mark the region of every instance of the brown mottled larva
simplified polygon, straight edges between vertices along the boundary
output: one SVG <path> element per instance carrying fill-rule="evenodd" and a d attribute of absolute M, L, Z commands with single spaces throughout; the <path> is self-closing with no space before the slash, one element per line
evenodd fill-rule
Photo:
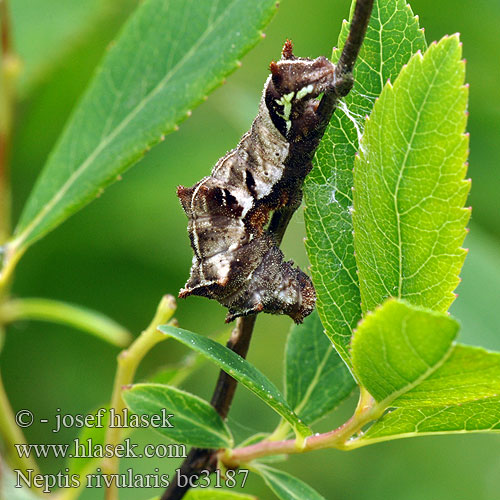
<path fill-rule="evenodd" d="M 302 183 L 312 167 L 312 159 L 335 106 L 331 104 L 327 112 L 322 112 L 318 95 L 336 91 L 335 65 L 323 56 L 315 59 L 298 58 L 293 55 L 291 43 L 287 40 L 280 61 L 270 63 L 271 74 L 265 84 L 258 114 L 251 127 L 237 146 L 218 161 L 209 176 L 204 178 L 191 188 L 179 187 L 177 193 L 189 220 L 188 230 L 194 254 L 190 277 L 178 296 L 197 295 L 215 299 L 230 310 L 225 321 L 230 321 L 237 317 L 262 311 L 275 314 L 287 314 L 298 324 L 313 310 L 316 296 L 312 282 L 308 276 L 291 262 L 285 262 L 282 253 L 270 232 L 265 229 L 270 213 L 284 207 L 298 208 L 302 197 Z"/>

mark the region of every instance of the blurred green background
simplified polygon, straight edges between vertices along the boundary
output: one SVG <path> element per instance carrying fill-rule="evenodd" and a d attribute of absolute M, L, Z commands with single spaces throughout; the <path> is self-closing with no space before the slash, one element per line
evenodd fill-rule
<path fill-rule="evenodd" d="M 264 40 L 243 61 L 243 66 L 195 112 L 192 117 L 98 199 L 30 249 L 18 267 L 13 292 L 19 296 L 38 296 L 65 300 L 102 311 L 137 333 L 148 323 L 162 294 L 176 294 L 187 278 L 191 257 L 185 218 L 174 192 L 178 184 L 191 185 L 209 172 L 216 160 L 235 145 L 254 117 L 270 59 L 278 59 L 282 42 L 289 36 L 300 56 L 330 55 L 343 18 L 348 16 L 349 0 L 315 0 L 310 2 L 283 0 Z M 495 321 L 500 297 L 500 159 L 498 137 L 500 126 L 500 2 L 491 0 L 413 0 L 412 4 L 429 41 L 460 31 L 470 86 L 470 117 L 471 149 L 469 175 L 473 179 L 470 198 L 473 214 L 465 246 L 470 249 L 452 312 L 462 323 L 461 341 L 500 350 L 500 339 Z M 17 49 L 24 62 L 17 113 L 12 162 L 13 217 L 16 221 L 34 182 L 66 120 L 104 50 L 135 3 L 131 0 L 11 0 Z M 307 481 L 328 499 L 374 500 L 390 498 L 405 500 L 493 500 L 498 498 L 500 479 L 500 439 L 497 435 L 439 436 L 385 443 L 347 453 L 329 450 L 294 457 L 283 467 Z M 117 349 L 82 333 L 52 324 L 26 323 L 10 327 L 0 359 L 5 384 L 14 409 L 28 408 L 41 417 L 54 415 L 56 408 L 69 413 L 85 413 L 109 401 Z M 290 322 L 289 318 L 260 316 L 249 358 L 280 386 L 283 348 Z M 277 424 L 277 416 L 243 388 L 239 389 L 228 423 L 240 439 L 252 432 L 270 430 Z M 223 331 L 224 310 L 216 303 L 198 297 L 179 302 L 177 317 L 182 327 L 207 335 Z M 138 374 L 142 379 L 160 366 L 176 360 L 186 352 L 177 344 L 165 342 L 148 355 Z M 307 267 L 302 241 L 305 229 L 300 213 L 292 223 L 284 244 L 285 254 Z M 208 364 L 187 381 L 186 388 L 208 399 L 218 372 Z M 54 435 L 41 425 L 26 429 L 27 440 L 34 443 L 71 441 L 77 434 L 74 428 Z M 125 460 L 121 467 L 147 472 L 159 465 L 166 472 L 178 465 L 173 462 Z M 266 499 L 273 497 L 258 478 L 251 477 L 246 490 Z M 354 397 L 320 427 L 329 429 L 352 409 Z M 152 491 L 122 490 L 120 499 L 148 499 Z M 55 473 L 64 466 L 60 460 L 48 459 L 41 462 L 42 471 Z M 134 434 L 134 441 L 158 440 L 157 436 L 146 432 Z M 101 499 L 104 492 L 90 489 L 82 498 Z"/>

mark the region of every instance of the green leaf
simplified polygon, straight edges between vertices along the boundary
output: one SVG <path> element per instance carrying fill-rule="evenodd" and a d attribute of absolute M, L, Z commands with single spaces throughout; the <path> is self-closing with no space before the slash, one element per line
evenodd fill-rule
<path fill-rule="evenodd" d="M 179 385 L 176 383 L 172 384 L 172 380 L 176 380 L 175 379 L 179 371 L 184 369 L 181 367 L 172 367 L 168 366 L 161 369 L 155 373 L 150 377 L 146 378 L 148 383 L 152 383 L 166 385 L 175 385 L 173 386 Z"/>
<path fill-rule="evenodd" d="M 435 434 L 462 433 L 467 432 L 500 432 L 500 397 L 493 397 L 472 402 L 456 405 L 434 407 L 410 408 L 399 408 L 389 412 L 371 426 L 361 438 L 352 443 L 353 447 L 361 446 L 387 440 Z"/>
<path fill-rule="evenodd" d="M 178 386 L 206 361 L 202 356 L 195 353 L 191 353 L 184 358 L 181 362 L 175 365 L 165 366 L 149 377 L 148 377 L 147 382 L 174 386 Z"/>
<path fill-rule="evenodd" d="M 431 45 L 424 55 L 416 54 L 402 71 L 393 85 L 386 85 L 366 124 L 354 173 L 354 237 L 363 310 L 372 310 L 390 296 L 407 299 L 411 303 L 439 311 L 446 311 L 454 299 L 453 291 L 459 282 L 458 276 L 467 252 L 460 247 L 466 234 L 465 226 L 471 212 L 463 207 L 471 184 L 464 180 L 468 150 L 468 136 L 464 134 L 468 91 L 464 84 L 465 63 L 461 58 L 461 46 L 457 36 L 451 36 Z"/>
<path fill-rule="evenodd" d="M 300 325 L 293 326 L 288 337 L 286 348 L 286 399 L 295 412 L 302 420 L 310 425 L 315 421 L 334 409 L 339 403 L 349 395 L 356 384 L 348 369 L 324 333 L 323 327 L 316 310 Z"/>
<path fill-rule="evenodd" d="M 460 345 L 456 345 L 452 353 L 443 365 L 424 381 L 410 391 L 400 396 L 392 405 L 399 407 L 414 407 L 454 405 L 494 397 L 500 394 L 500 353 L 488 351 L 482 348 Z"/>
<path fill-rule="evenodd" d="M 233 446 L 233 439 L 227 426 L 209 403 L 194 395 L 173 387 L 156 384 L 137 384 L 123 391 L 123 398 L 129 408 L 137 415 L 156 415 L 161 413 L 163 409 L 169 414 L 175 415 L 169 420 L 173 427 L 157 427 L 156 430 L 168 438 L 181 443 L 204 448 L 227 448 Z"/>
<path fill-rule="evenodd" d="M 461 345 L 455 345 L 451 354 L 443 364 L 428 377 L 409 391 L 401 395 L 389 405 L 395 409 L 385 414 L 370 427 L 362 437 L 351 442 L 348 446 L 353 448 L 392 439 L 430 434 L 500 431 L 500 353 L 486 351 L 485 349 Z"/>
<path fill-rule="evenodd" d="M 252 470 L 254 470 L 261 475 L 268 486 L 276 495 L 280 500 L 325 500 L 323 496 L 322 496 L 308 485 L 287 473 L 261 464 L 256 465 L 252 463 Z"/>
<path fill-rule="evenodd" d="M 428 377 L 442 365 L 453 350 L 453 341 L 457 334 L 459 327 L 458 323 L 447 315 L 416 307 L 390 298 L 373 313 L 367 314 L 354 335 L 352 343 L 352 357 L 354 369 L 359 381 L 382 406 L 388 407 L 394 399 L 415 387 Z"/>
<path fill-rule="evenodd" d="M 167 325 L 161 325 L 159 330 L 206 357 L 250 390 L 285 419 L 301 437 L 312 434 L 310 430 L 297 416 L 292 410 L 281 393 L 269 379 L 245 359 L 224 346 L 206 337 L 178 328 Z"/>
<path fill-rule="evenodd" d="M 388 78 L 395 79 L 402 67 L 417 50 L 424 50 L 426 45 L 424 35 L 406 0 L 375 0 L 372 15 L 354 72 L 355 83 L 354 88 L 334 115 L 317 152 L 314 169 L 306 179 L 304 191 L 306 204 L 305 217 L 307 235 L 306 246 L 311 264 L 311 271 L 317 294 L 317 308 L 327 334 L 346 363 L 351 366 L 349 350 L 350 339 L 354 328 L 361 317 L 360 298 L 352 234 L 353 228 L 351 214 L 354 158 L 358 148 L 358 136 L 363 130 L 365 116 L 371 112 L 374 102 Z M 342 48 L 348 35 L 348 23 L 344 23 L 337 47 Z M 338 61 L 340 53 L 337 49 L 333 55 L 333 60 Z"/>
<path fill-rule="evenodd" d="M 145 382 L 164 384 L 178 387 L 201 366 L 207 361 L 206 358 L 195 352 L 191 352 L 178 363 L 174 365 L 168 365 L 161 368 L 148 378 Z M 229 333 L 228 331 L 224 331 L 215 337 L 216 339 L 225 339 Z"/>
<path fill-rule="evenodd" d="M 98 195 L 104 187 L 115 181 L 121 172 L 140 159 L 149 148 L 160 141 L 165 134 L 175 130 L 177 124 L 188 116 L 191 110 L 232 71 L 238 66 L 238 61 L 260 38 L 260 31 L 276 11 L 275 0 L 258 0 L 254 2 L 243 0 L 215 0 L 199 2 L 179 0 L 147 0 L 139 6 L 110 50 L 50 156 L 24 210 L 7 253 L 14 261 L 29 244 L 40 238 Z"/>

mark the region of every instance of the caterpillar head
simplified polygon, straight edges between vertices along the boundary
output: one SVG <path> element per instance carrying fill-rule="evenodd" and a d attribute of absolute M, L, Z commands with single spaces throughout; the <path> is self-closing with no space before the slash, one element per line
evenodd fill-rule
<path fill-rule="evenodd" d="M 275 125 L 282 134 L 287 137 L 293 136 L 294 123 L 298 120 L 303 124 L 308 122 L 308 115 L 313 119 L 318 102 L 317 97 L 324 92 L 335 88 L 335 65 L 323 56 L 314 59 L 294 57 L 292 43 L 288 39 L 283 47 L 281 59 L 277 62 L 273 61 L 270 65 L 271 75 L 266 84 L 265 93 L 266 104 Z"/>
<path fill-rule="evenodd" d="M 278 62 L 272 61 L 270 65 L 271 77 L 274 88 L 282 97 L 293 93 L 293 99 L 298 100 L 317 97 L 322 93 L 330 89 L 333 85 L 335 65 L 329 61 L 326 57 L 322 56 L 315 59 L 296 57 L 293 54 L 293 47 L 291 41 L 287 39 L 282 50 L 282 57 Z"/>

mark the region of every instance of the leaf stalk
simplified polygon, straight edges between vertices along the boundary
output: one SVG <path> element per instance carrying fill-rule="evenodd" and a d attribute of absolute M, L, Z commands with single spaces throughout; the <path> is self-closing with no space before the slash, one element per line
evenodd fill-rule
<path fill-rule="evenodd" d="M 328 432 L 314 435 L 306 438 L 303 448 L 297 447 L 295 439 L 276 441 L 268 439 L 252 445 L 232 450 L 225 450 L 219 454 L 219 460 L 230 468 L 235 468 L 259 458 L 271 455 L 282 454 L 295 454 L 328 448 L 333 448 L 345 450 L 351 449 L 349 443 L 355 435 L 359 433 L 368 423 L 378 418 L 383 413 L 384 408 L 377 404 L 370 394 L 365 389 L 361 388 L 359 401 L 356 410 L 349 420 L 336 429 Z"/>
<path fill-rule="evenodd" d="M 109 318 L 97 312 L 78 306 L 54 300 L 39 298 L 25 298 L 7 301 L 0 306 L 0 325 L 25 320 L 38 320 L 64 324 L 92 334 L 112 344 L 123 347 L 129 344 L 131 340 L 131 334 L 123 327 Z"/>

